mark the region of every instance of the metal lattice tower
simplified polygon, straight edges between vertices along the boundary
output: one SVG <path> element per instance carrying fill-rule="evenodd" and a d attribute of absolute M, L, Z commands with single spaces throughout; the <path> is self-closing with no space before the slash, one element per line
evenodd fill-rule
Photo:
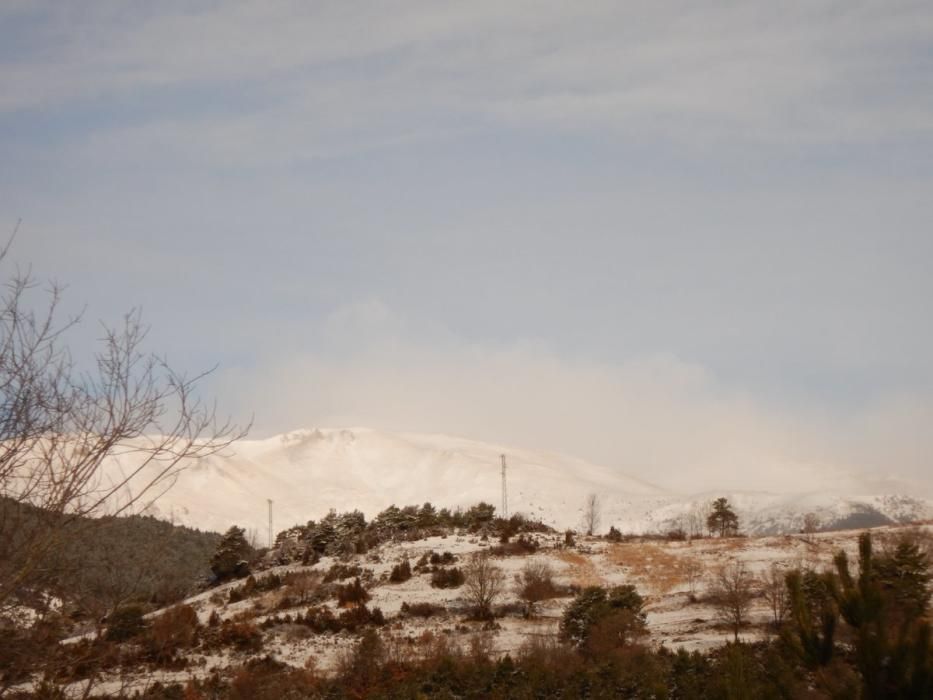
<path fill-rule="evenodd" d="M 506 454 L 500 455 L 501 461 L 501 510 L 503 518 L 509 518 L 508 505 L 507 482 L 507 473 Z"/>
<path fill-rule="evenodd" d="M 268 539 L 269 543 L 268 545 L 270 549 L 273 547 L 273 502 L 271 499 L 267 499 L 268 505 Z"/>

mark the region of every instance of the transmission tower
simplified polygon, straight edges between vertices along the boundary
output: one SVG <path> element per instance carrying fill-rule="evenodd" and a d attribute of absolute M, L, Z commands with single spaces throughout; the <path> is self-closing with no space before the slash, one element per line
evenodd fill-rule
<path fill-rule="evenodd" d="M 270 549 L 273 547 L 273 503 L 272 499 L 267 499 L 268 507 L 268 545 Z"/>
<path fill-rule="evenodd" d="M 501 510 L 503 518 L 509 518 L 508 505 L 507 482 L 507 473 L 506 454 L 500 455 L 501 461 Z"/>

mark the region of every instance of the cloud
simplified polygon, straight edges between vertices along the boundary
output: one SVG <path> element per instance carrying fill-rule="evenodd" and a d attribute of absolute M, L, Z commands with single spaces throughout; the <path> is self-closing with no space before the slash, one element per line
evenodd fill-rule
<path fill-rule="evenodd" d="M 47 4 L 18 57 L 4 62 L 0 79 L 0 111 L 34 110 L 159 94 L 159 111 L 94 129 L 86 147 L 134 157 L 163 150 L 220 166 L 284 163 L 371 148 L 488 125 L 599 130 L 605 135 L 667 139 L 695 145 L 728 142 L 875 142 L 929 135 L 933 127 L 933 72 L 925 45 L 933 24 L 928 2 L 864 3 L 839 10 L 834 3 L 721 3 L 676 7 L 654 3 L 406 3 L 403 10 L 381 3 L 227 2 L 192 10 L 189 3 L 155 6 L 143 12 L 115 12 L 103 4 L 83 4 L 81 12 L 60 3 Z M 195 109 L 200 93 L 226 109 Z"/>
<path fill-rule="evenodd" d="M 797 411 L 793 413 L 760 403 L 737 388 L 727 386 L 702 367 L 672 355 L 658 354 L 610 363 L 560 358 L 538 342 L 487 345 L 462 343 L 442 329 L 420 334 L 376 300 L 341 309 L 326 323 L 327 349 L 307 353 L 292 347 L 267 358 L 252 369 L 229 370 L 218 376 L 218 389 L 226 404 L 255 407 L 259 434 L 313 426 L 363 426 L 403 431 L 448 433 L 517 446 L 553 450 L 582 457 L 682 491 L 734 488 L 792 491 L 820 488 L 858 489 L 861 483 L 899 477 L 917 480 L 930 489 L 928 463 L 931 445 L 922 428 L 933 404 L 918 399 L 873 406 L 850 417 Z"/>

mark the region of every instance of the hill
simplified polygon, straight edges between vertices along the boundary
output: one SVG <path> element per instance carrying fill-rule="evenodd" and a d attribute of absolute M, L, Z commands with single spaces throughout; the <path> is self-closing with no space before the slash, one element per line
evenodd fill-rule
<path fill-rule="evenodd" d="M 600 496 L 603 531 L 612 525 L 626 533 L 657 533 L 682 527 L 714 497 L 726 495 L 737 508 L 744 530 L 752 534 L 776 534 L 799 531 L 805 513 L 815 513 L 825 529 L 899 523 L 933 517 L 931 502 L 904 493 L 872 491 L 874 487 L 853 479 L 824 490 L 796 493 L 713 491 L 697 494 L 679 494 L 657 487 L 645 479 L 568 456 L 448 436 L 388 432 L 363 428 L 298 430 L 262 440 L 241 440 L 230 454 L 214 456 L 192 465 L 179 476 L 176 483 L 148 512 L 199 528 L 221 531 L 235 523 L 265 535 L 267 531 L 267 499 L 273 500 L 276 531 L 322 516 L 332 509 L 340 511 L 359 509 L 371 517 L 390 505 L 419 504 L 428 501 L 444 507 L 468 507 L 480 501 L 500 503 L 500 454 L 507 455 L 509 507 L 559 529 L 580 527 L 585 498 L 592 492 Z"/>

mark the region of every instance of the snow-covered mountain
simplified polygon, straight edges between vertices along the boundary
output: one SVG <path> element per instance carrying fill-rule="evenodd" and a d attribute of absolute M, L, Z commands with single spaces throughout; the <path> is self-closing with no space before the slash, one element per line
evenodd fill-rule
<path fill-rule="evenodd" d="M 509 511 L 528 514 L 559 528 L 580 526 L 585 498 L 591 493 L 598 493 L 602 506 L 602 529 L 614 525 L 624 532 L 651 533 L 682 526 L 714 497 L 727 496 L 736 507 L 745 531 L 755 535 L 798 531 L 805 513 L 814 512 L 825 526 L 860 526 L 933 517 L 933 503 L 908 496 L 838 490 L 801 494 L 719 491 L 687 496 L 667 491 L 635 477 L 572 457 L 441 435 L 394 433 L 363 428 L 298 430 L 267 439 L 238 441 L 229 454 L 207 458 L 181 472 L 174 486 L 149 508 L 153 514 L 200 528 L 223 530 L 235 523 L 265 534 L 267 527 L 267 498 L 273 501 L 275 529 L 282 529 L 323 515 L 332 508 L 339 511 L 360 509 L 369 517 L 390 505 L 420 504 L 429 501 L 440 507 L 468 506 L 483 501 L 500 505 L 501 482 L 500 455 L 506 454 Z"/>

